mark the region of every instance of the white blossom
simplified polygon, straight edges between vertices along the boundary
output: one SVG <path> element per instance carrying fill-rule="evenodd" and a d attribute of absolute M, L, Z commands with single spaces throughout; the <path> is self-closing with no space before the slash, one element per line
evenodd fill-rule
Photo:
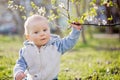
<path fill-rule="evenodd" d="M 59 7 L 63 8 L 65 6 L 63 5 L 65 4 L 61 3 L 60 2 Z"/>
<path fill-rule="evenodd" d="M 39 14 L 43 16 L 44 16 L 46 12 L 44 7 L 41 7 L 38 11 Z"/>

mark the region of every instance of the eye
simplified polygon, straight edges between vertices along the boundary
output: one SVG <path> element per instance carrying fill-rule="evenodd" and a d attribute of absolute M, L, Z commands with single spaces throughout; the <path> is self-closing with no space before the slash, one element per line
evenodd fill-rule
<path fill-rule="evenodd" d="M 45 32 L 48 30 L 46 29 L 42 30 Z"/>
<path fill-rule="evenodd" d="M 37 31 L 33 33 L 37 34 L 39 32 Z"/>

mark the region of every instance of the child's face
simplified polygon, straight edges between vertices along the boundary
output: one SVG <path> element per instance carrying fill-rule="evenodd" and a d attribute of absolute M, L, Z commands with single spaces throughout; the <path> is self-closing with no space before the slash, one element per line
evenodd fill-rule
<path fill-rule="evenodd" d="M 43 21 L 42 22 L 36 21 L 32 23 L 31 24 L 31 28 L 30 26 L 28 37 L 27 35 L 28 39 L 28 40 L 32 41 L 39 47 L 40 47 L 44 45 L 49 41 L 50 37 L 50 31 L 49 27 L 47 23 Z"/>

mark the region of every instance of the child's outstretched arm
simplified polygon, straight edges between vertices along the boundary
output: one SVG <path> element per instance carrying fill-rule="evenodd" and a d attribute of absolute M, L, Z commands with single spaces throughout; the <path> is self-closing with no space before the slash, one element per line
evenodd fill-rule
<path fill-rule="evenodd" d="M 76 43 L 80 35 L 81 27 L 82 29 L 81 25 L 79 25 L 71 24 L 72 30 L 70 34 L 66 37 L 57 41 L 56 44 L 58 47 L 58 51 L 62 53 L 63 53 L 74 47 L 74 46 Z"/>
<path fill-rule="evenodd" d="M 24 70 L 25 71 L 27 66 L 25 61 L 23 57 L 22 56 L 22 48 L 19 53 L 19 58 L 16 63 L 14 69 L 14 78 L 15 80 L 19 80 L 21 77 L 21 79 L 25 77 L 27 75 L 24 74 Z"/>

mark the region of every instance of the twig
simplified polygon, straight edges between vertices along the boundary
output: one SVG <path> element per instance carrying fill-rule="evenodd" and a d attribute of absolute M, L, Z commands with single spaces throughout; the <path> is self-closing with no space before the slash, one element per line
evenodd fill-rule
<path fill-rule="evenodd" d="M 68 18 L 70 21 L 70 16 L 69 9 L 70 5 L 69 7 L 69 0 L 67 0 L 67 10 Z"/>
<path fill-rule="evenodd" d="M 99 26 L 109 26 L 107 27 L 112 26 L 114 26 L 120 25 L 120 23 L 118 24 L 104 24 L 106 25 L 100 24 L 101 25 L 97 24 L 75 24 L 78 25 L 88 25 Z M 119 27 L 120 27 L 120 26 L 119 26 Z"/>

